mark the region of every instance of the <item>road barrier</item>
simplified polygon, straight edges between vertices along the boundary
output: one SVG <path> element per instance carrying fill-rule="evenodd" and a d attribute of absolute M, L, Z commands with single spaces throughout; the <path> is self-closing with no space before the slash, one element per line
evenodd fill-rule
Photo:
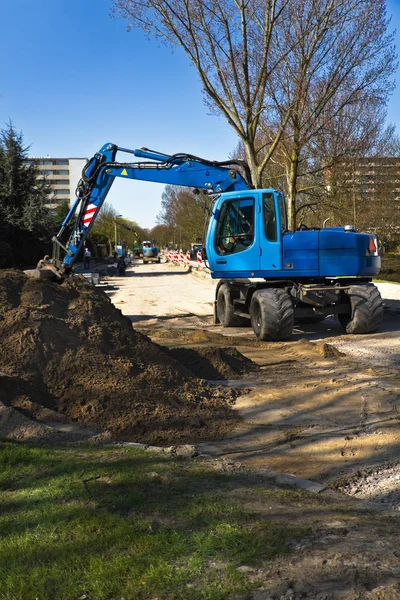
<path fill-rule="evenodd" d="M 182 250 L 178 251 L 170 250 L 166 254 L 167 261 L 171 263 L 178 264 L 182 264 L 188 266 L 192 263 L 191 258 L 191 254 L 189 250 L 185 252 Z M 202 268 L 205 267 L 205 264 L 202 257 L 202 253 L 200 250 L 196 255 L 197 266 Z"/>

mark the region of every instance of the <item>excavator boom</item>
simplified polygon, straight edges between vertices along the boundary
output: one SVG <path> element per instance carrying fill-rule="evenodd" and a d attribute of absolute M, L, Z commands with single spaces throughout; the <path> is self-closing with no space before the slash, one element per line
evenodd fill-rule
<path fill-rule="evenodd" d="M 228 161 L 222 162 L 210 161 L 184 153 L 169 155 L 142 148 L 131 150 L 107 143 L 88 162 L 83 169 L 82 176 L 77 188 L 77 198 L 65 218 L 57 235 L 53 237 L 54 247 L 53 258 L 46 257 L 40 261 L 36 270 L 27 272 L 30 275 L 42 278 L 54 277 L 62 279 L 70 273 L 80 251 L 116 177 L 165 184 L 171 184 L 207 190 L 210 194 L 247 189 L 251 187 L 248 182 L 249 176 L 247 165 L 239 161 Z M 128 153 L 147 160 L 144 162 L 120 162 L 116 160 L 117 152 Z M 75 218 L 75 222 L 71 233 L 71 224 Z M 64 257 L 59 259 L 62 250 Z M 240 167 L 245 175 L 239 172 Z"/>

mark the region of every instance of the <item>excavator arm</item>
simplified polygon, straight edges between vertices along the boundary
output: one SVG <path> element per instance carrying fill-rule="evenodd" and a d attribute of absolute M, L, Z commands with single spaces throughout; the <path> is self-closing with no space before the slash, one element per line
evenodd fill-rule
<path fill-rule="evenodd" d="M 141 241 L 137 233 L 134 229 L 119 221 L 117 221 L 115 222 L 119 225 L 117 226 L 124 228 L 132 233 L 133 233 L 135 238 L 138 243 L 141 243 Z"/>
<path fill-rule="evenodd" d="M 166 184 L 171 184 L 207 190 L 210 194 L 247 189 L 253 187 L 248 183 L 250 179 L 247 165 L 241 161 L 226 161 L 222 162 L 210 161 L 188 154 L 180 154 L 168 155 L 143 148 L 133 150 L 127 149 L 108 143 L 88 161 L 83 170 L 81 179 L 77 188 L 77 198 L 64 220 L 58 233 L 53 239 L 54 245 L 53 258 L 46 257 L 39 262 L 37 270 L 28 274 L 38 277 L 55 277 L 63 279 L 70 273 L 80 251 L 116 177 Z M 142 162 L 120 162 L 116 160 L 117 152 L 124 152 L 146 160 Z M 60 259 L 62 252 L 64 256 Z"/>

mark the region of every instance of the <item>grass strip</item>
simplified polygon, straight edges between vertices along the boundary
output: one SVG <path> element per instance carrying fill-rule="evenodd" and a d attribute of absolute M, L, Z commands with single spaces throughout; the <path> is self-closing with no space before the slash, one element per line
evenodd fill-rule
<path fill-rule="evenodd" d="M 308 534 L 308 530 L 287 522 L 283 523 L 247 509 L 235 497 L 235 488 L 246 489 L 249 495 L 269 502 L 278 491 L 271 489 L 269 495 L 264 481 L 242 473 L 224 472 L 201 460 L 191 461 L 150 454 L 129 448 L 72 446 L 35 446 L 31 444 L 0 442 L 0 598 L 10 600 L 56 600 L 149 599 L 225 599 L 234 594 L 244 593 L 254 586 L 246 571 L 238 570 L 240 566 L 254 566 L 290 553 L 295 540 Z"/>

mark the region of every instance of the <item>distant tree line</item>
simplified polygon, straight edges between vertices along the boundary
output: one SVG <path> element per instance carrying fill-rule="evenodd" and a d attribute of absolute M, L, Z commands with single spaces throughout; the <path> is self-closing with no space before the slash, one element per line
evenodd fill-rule
<path fill-rule="evenodd" d="M 104 202 L 90 232 L 88 239 L 88 244 L 94 256 L 108 256 L 112 255 L 116 244 L 132 249 L 140 244 L 139 240 L 142 241 L 149 239 L 150 231 L 139 226 L 137 222 L 119 216 L 117 212 L 110 203 Z"/>

